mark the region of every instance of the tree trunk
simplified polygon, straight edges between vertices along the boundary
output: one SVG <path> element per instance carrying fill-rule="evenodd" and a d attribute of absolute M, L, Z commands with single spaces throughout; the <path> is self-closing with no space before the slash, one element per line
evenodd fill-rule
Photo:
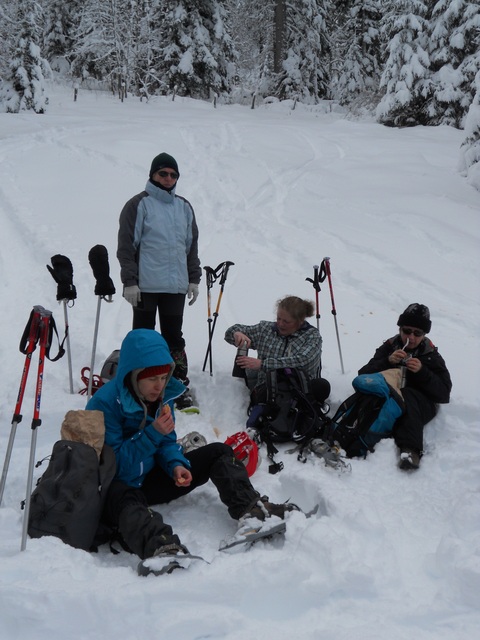
<path fill-rule="evenodd" d="M 282 66 L 284 51 L 285 27 L 286 19 L 286 4 L 285 0 L 276 0 L 275 6 L 274 23 L 274 72 L 278 73 L 282 70 Z"/>

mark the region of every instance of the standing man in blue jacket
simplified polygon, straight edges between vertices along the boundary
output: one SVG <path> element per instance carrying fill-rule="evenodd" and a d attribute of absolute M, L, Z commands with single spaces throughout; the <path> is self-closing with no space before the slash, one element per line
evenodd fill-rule
<path fill-rule="evenodd" d="M 186 199 L 176 194 L 176 186 L 180 175 L 177 162 L 171 155 L 163 152 L 153 159 L 145 190 L 131 198 L 125 205 L 120 215 L 117 254 L 121 269 L 121 279 L 124 286 L 123 297 L 133 306 L 133 329 L 144 328 L 155 329 L 157 310 L 159 315 L 160 331 L 167 343 L 175 363 L 174 375 L 188 388 L 176 403 L 177 409 L 192 407 L 193 401 L 189 392 L 188 365 L 182 328 L 186 295 L 191 306 L 198 297 L 201 269 L 198 254 L 198 229 L 193 208 Z"/>

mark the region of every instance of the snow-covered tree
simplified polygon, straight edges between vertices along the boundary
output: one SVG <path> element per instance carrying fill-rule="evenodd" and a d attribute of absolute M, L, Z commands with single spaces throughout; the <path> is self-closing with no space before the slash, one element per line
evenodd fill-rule
<path fill-rule="evenodd" d="M 380 86 L 386 91 L 377 108 L 376 113 L 378 121 L 389 126 L 412 126 L 420 124 L 428 124 L 427 104 L 432 92 L 432 85 L 430 77 L 430 60 L 427 52 L 428 38 L 427 5 L 420 0 L 391 0 L 385 16 L 383 27 L 388 42 L 387 49 L 389 53 L 381 79 Z"/>
<path fill-rule="evenodd" d="M 465 124 L 465 131 L 466 137 L 461 147 L 459 168 L 462 174 L 466 176 L 471 184 L 480 191 L 480 70 L 476 76 L 475 82 L 476 92 L 474 99 L 469 109 Z"/>
<path fill-rule="evenodd" d="M 287 3 L 285 9 L 284 55 L 277 83 L 276 95 L 281 98 L 291 98 L 306 102 L 315 102 L 329 94 L 330 59 L 331 55 L 330 38 L 327 25 L 327 17 L 331 4 L 329 0 L 298 0 L 294 3 Z"/>
<path fill-rule="evenodd" d="M 1 88 L 0 101 L 8 113 L 17 113 L 23 111 L 33 111 L 40 114 L 45 112 L 48 102 L 45 79 L 51 72 L 47 61 L 42 57 L 39 45 L 39 35 L 37 26 L 36 3 L 32 0 L 18 0 L 15 22 L 18 28 L 16 39 L 12 51 L 12 56 L 5 74 Z"/>
<path fill-rule="evenodd" d="M 81 14 L 82 0 L 43 0 L 44 15 L 43 22 L 43 45 L 42 50 L 51 67 L 59 71 L 69 68 L 75 41 L 75 31 L 78 25 Z"/>
<path fill-rule="evenodd" d="M 235 70 L 236 55 L 231 37 L 228 30 L 225 0 L 164 0 L 164 18 L 161 25 L 160 36 L 160 44 L 159 71 L 166 83 L 168 90 L 175 90 L 181 95 L 207 99 L 213 94 L 220 95 L 229 93 Z"/>
<path fill-rule="evenodd" d="M 432 99 L 429 105 L 429 121 L 433 124 L 445 123 L 461 128 L 464 119 L 475 93 L 474 82 L 476 74 L 480 69 L 480 7 L 478 1 L 472 2 L 465 0 L 440 0 L 434 5 L 431 21 L 432 27 L 428 46 L 431 64 L 433 87 Z"/>
<path fill-rule="evenodd" d="M 371 94 L 377 91 L 379 86 L 382 58 L 381 40 L 379 26 L 382 15 L 381 5 L 378 0 L 354 0 L 343 25 L 338 29 L 339 59 L 337 63 L 338 77 L 334 90 L 334 96 L 343 104 L 349 103 L 359 96 Z"/>

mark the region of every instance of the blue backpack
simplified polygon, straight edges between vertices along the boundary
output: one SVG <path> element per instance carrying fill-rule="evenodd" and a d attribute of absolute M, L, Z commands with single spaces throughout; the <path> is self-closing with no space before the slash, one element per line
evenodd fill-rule
<path fill-rule="evenodd" d="M 403 399 L 399 392 L 387 382 L 382 373 L 361 374 L 351 382 L 356 392 L 342 402 L 329 424 L 327 438 L 331 444 L 336 443 L 346 452 L 347 457 L 365 457 L 369 452 L 373 452 L 375 446 L 381 439 L 390 437 L 396 420 L 403 415 L 405 408 Z"/>

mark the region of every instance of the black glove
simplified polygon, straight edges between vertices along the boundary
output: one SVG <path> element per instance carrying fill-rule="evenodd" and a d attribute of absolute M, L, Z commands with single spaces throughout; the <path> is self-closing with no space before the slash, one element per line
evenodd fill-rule
<path fill-rule="evenodd" d="M 51 258 L 52 267 L 46 264 L 47 268 L 58 285 L 56 298 L 58 301 L 65 300 L 74 300 L 77 296 L 76 288 L 73 284 L 73 269 L 72 264 L 68 257 L 58 254 Z"/>
<path fill-rule="evenodd" d="M 102 245 L 96 245 L 89 252 L 88 257 L 95 279 L 96 277 L 95 295 L 104 296 L 112 296 L 116 292 L 114 284 L 109 275 L 108 253 L 106 247 Z"/>

